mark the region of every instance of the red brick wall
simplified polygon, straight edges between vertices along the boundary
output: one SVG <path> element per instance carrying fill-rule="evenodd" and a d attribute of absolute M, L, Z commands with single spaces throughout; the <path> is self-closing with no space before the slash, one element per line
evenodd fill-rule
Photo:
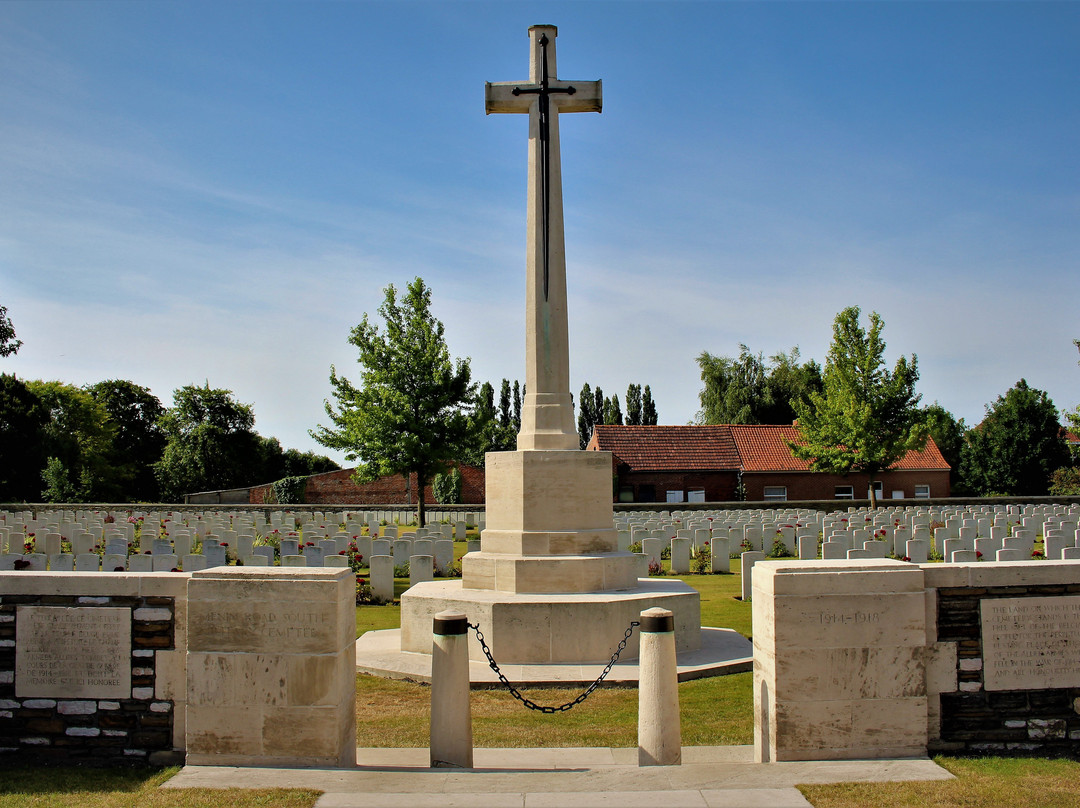
<path fill-rule="evenodd" d="M 835 498 L 835 486 L 852 486 L 855 499 L 865 499 L 870 477 L 865 474 L 851 474 L 846 477 L 822 473 L 771 472 L 767 473 L 743 473 L 746 501 L 760 501 L 764 499 L 764 487 L 769 486 L 787 486 L 787 500 L 827 500 Z M 877 478 L 882 482 L 882 499 L 889 499 L 894 490 L 902 490 L 906 498 L 914 498 L 914 487 L 917 483 L 930 485 L 930 497 L 935 498 L 949 497 L 949 471 L 917 470 L 885 472 Z"/>
<path fill-rule="evenodd" d="M 369 483 L 358 484 L 352 478 L 353 468 L 309 476 L 305 492 L 305 502 L 311 504 L 369 504 L 394 505 L 417 501 L 417 482 L 415 474 L 410 476 L 410 487 L 411 495 L 408 499 L 404 475 L 389 476 Z M 483 469 L 461 464 L 462 484 L 462 504 L 484 504 L 485 478 Z M 251 488 L 248 502 L 260 505 L 270 497 L 271 488 L 270 484 Z M 430 483 L 425 486 L 425 502 L 429 505 L 437 505 Z"/>
<path fill-rule="evenodd" d="M 684 492 L 684 501 L 689 490 L 704 489 L 706 502 L 730 501 L 734 499 L 737 482 L 737 474 L 733 471 L 701 472 L 640 472 L 624 471 L 619 476 L 619 487 L 634 486 L 634 502 L 665 502 L 667 490 L 680 490 Z M 646 499 L 643 487 L 653 485 L 656 496 L 651 500 Z M 620 501 L 617 490 L 615 492 L 615 501 Z"/>

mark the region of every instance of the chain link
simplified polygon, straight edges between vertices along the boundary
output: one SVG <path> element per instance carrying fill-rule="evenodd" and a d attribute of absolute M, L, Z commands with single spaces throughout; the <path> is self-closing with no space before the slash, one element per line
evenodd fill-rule
<path fill-rule="evenodd" d="M 514 698 L 520 701 L 526 708 L 546 714 L 567 711 L 584 701 L 603 681 L 607 676 L 625 648 L 635 628 L 641 624 L 637 621 L 632 621 L 626 631 L 616 650 L 602 672 L 597 679 L 572 701 L 556 707 L 539 705 L 521 694 L 506 677 L 495 660 L 488 646 L 478 623 L 467 623 L 469 627 L 473 629 L 492 670 L 496 673 L 500 681 Z"/>

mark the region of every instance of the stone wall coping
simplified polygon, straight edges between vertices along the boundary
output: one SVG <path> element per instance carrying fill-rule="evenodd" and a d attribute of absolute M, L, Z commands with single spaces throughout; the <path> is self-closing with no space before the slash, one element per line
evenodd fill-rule
<path fill-rule="evenodd" d="M 355 575 L 350 568 L 280 567 L 217 567 L 191 573 L 191 579 L 215 579 L 220 580 L 239 579 L 296 580 L 333 581 L 346 578 L 351 578 Z"/>
<path fill-rule="evenodd" d="M 0 576 L 0 595 L 65 595 L 72 594 L 85 597 L 101 596 L 158 597 L 184 597 L 190 574 L 167 572 L 149 573 L 8 571 L 1 571 Z"/>
<path fill-rule="evenodd" d="M 919 565 L 926 574 L 926 584 L 927 588 L 992 587 L 1075 584 L 1080 578 L 1080 560 L 1023 560 L 1011 562 L 978 562 L 967 564 L 948 564 L 936 563 Z"/>

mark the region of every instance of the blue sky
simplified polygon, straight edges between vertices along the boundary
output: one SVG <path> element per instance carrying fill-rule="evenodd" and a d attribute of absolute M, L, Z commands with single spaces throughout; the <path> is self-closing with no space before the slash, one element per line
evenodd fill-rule
<path fill-rule="evenodd" d="M 427 280 L 453 356 L 470 356 L 476 379 L 524 378 L 524 221 L 526 126 L 523 116 L 484 116 L 483 83 L 527 78 L 529 24 L 557 24 L 559 77 L 604 80 L 604 112 L 561 118 L 573 392 L 587 381 L 623 398 L 628 382 L 652 385 L 662 423 L 687 423 L 699 408 L 698 353 L 735 354 L 740 342 L 768 355 L 798 345 L 804 358 L 825 359 L 835 313 L 850 304 L 881 312 L 890 364 L 902 353 L 919 355 L 922 395 L 971 422 L 1022 376 L 1065 409 L 1080 404 L 1077 303 L 1080 298 L 1080 3 L 367 2 L 61 3 L 0 3 L 0 297 L 26 346 L 0 370 L 81 384 L 121 377 L 149 386 L 167 405 L 176 387 L 207 381 L 254 405 L 257 429 L 290 447 L 319 449 L 306 432 L 324 419 L 330 364 L 356 379 L 355 350 L 345 342 L 351 327 L 380 304 L 385 285 Z"/>

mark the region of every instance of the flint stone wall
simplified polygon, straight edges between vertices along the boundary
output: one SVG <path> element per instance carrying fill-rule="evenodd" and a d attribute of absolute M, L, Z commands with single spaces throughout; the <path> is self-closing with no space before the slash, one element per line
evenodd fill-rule
<path fill-rule="evenodd" d="M 171 574 L 3 572 L 0 576 L 0 764 L 167 765 L 182 762 L 184 745 L 186 576 Z"/>

